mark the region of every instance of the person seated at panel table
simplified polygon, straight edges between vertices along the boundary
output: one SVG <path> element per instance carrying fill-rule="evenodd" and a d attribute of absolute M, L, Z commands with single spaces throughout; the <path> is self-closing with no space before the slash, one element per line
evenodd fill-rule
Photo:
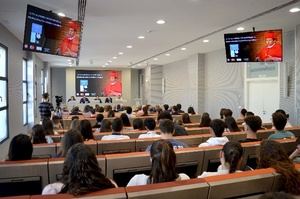
<path fill-rule="evenodd" d="M 211 146 L 224 145 L 229 141 L 227 137 L 223 135 L 225 128 L 225 123 L 223 120 L 219 119 L 213 119 L 210 125 L 210 133 L 212 136 L 205 142 L 200 144 L 199 147 L 207 146 Z"/>
<path fill-rule="evenodd" d="M 80 103 L 90 103 L 89 99 L 85 96 L 84 96 L 80 99 Z"/>
<path fill-rule="evenodd" d="M 187 175 L 183 173 L 179 173 L 179 175 L 176 171 L 176 155 L 173 148 L 172 144 L 167 140 L 159 140 L 152 143 L 150 150 L 150 154 L 151 168 L 150 175 L 140 174 L 135 175 L 129 182 L 126 186 L 132 186 L 152 184 L 164 182 L 170 182 L 175 181 L 186 180 L 191 179 Z"/>
<path fill-rule="evenodd" d="M 238 170 L 241 164 L 242 160 L 243 153 L 243 149 L 240 143 L 231 141 L 230 141 L 225 144 L 220 152 L 220 159 L 221 165 L 218 167 L 217 172 L 204 172 L 197 178 L 202 178 L 210 176 L 226 174 L 238 172 L 240 171 Z"/>
<path fill-rule="evenodd" d="M 112 103 L 112 98 L 111 97 L 107 97 L 106 99 L 105 97 L 105 103 Z"/>
<path fill-rule="evenodd" d="M 289 138 L 295 138 L 295 136 L 292 132 L 288 131 L 285 131 L 284 129 L 287 122 L 287 116 L 279 112 L 276 112 L 272 114 L 272 118 L 273 126 L 274 126 L 276 130 L 274 134 L 271 135 L 267 138 L 270 140 L 276 139 Z"/>
<path fill-rule="evenodd" d="M 101 98 L 97 95 L 96 98 L 94 98 L 95 101 L 99 101 L 99 103 L 103 103 L 102 102 Z"/>
<path fill-rule="evenodd" d="M 76 98 L 73 96 L 71 96 L 68 100 L 68 102 L 75 101 L 76 101 Z"/>
<path fill-rule="evenodd" d="M 122 135 L 123 125 L 122 119 L 120 118 L 115 118 L 112 122 L 112 135 L 107 135 L 103 136 L 101 140 L 119 140 L 130 139 L 130 137 L 126 135 Z"/>

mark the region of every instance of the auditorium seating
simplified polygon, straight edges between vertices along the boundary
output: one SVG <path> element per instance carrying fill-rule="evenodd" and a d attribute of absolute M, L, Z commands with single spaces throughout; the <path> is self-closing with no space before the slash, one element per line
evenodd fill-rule
<path fill-rule="evenodd" d="M 106 154 L 119 153 L 123 153 L 136 152 L 135 141 L 134 139 L 129 139 L 131 140 L 112 140 L 98 141 L 98 150 L 97 154 Z"/>
<path fill-rule="evenodd" d="M 34 157 L 46 157 L 44 158 L 51 157 L 55 157 L 57 153 L 57 150 L 56 143 L 49 144 L 45 143 L 46 144 L 34 144 L 33 150 L 33 154 L 31 155 Z"/>

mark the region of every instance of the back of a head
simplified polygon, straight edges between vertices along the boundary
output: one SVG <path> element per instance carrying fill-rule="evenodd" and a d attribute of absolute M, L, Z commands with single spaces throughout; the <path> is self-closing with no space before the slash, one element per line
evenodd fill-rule
<path fill-rule="evenodd" d="M 284 130 L 285 126 L 287 122 L 287 119 L 286 115 L 283 114 L 278 112 L 276 114 L 276 112 L 272 114 L 272 119 L 274 127 L 275 125 L 276 130 L 280 130 L 278 131 Z"/>
<path fill-rule="evenodd" d="M 187 112 L 192 115 L 195 114 L 194 108 L 190 106 L 190 108 L 189 106 Z"/>
<path fill-rule="evenodd" d="M 111 132 L 112 130 L 111 125 L 112 127 L 111 121 L 107 119 L 103 119 L 101 123 L 100 132 Z"/>
<path fill-rule="evenodd" d="M 244 107 L 243 110 L 242 108 L 240 112 L 241 114 L 242 115 L 245 117 L 245 113 L 246 115 L 247 111 Z"/>
<path fill-rule="evenodd" d="M 115 118 L 112 122 L 112 131 L 115 132 L 121 132 L 123 128 L 123 123 L 121 118 Z"/>
<path fill-rule="evenodd" d="M 168 134 L 173 134 L 174 130 L 174 125 L 173 121 L 172 121 L 168 119 L 161 119 L 159 123 L 159 126 L 161 133 Z"/>
<path fill-rule="evenodd" d="M 243 154 L 243 149 L 240 143 L 238 142 L 229 141 L 224 145 L 222 150 L 224 154 L 224 156 L 225 162 L 229 164 L 230 166 L 229 173 L 233 173 L 237 170 Z"/>
<path fill-rule="evenodd" d="M 288 118 L 289 118 L 289 114 L 287 114 L 283 109 L 279 109 L 274 112 L 276 113 L 280 113 L 284 115 Z"/>
<path fill-rule="evenodd" d="M 181 110 L 182 106 L 182 105 L 178 103 L 176 106 L 179 112 Z"/>
<path fill-rule="evenodd" d="M 160 140 L 153 142 L 150 149 L 150 153 L 152 165 L 151 171 L 149 179 L 151 181 L 148 183 L 153 183 L 168 182 L 176 180 L 178 176 L 175 169 L 176 165 L 176 155 L 173 149 L 173 147 L 171 143 L 165 140 Z"/>
<path fill-rule="evenodd" d="M 144 126 L 149 130 L 152 131 L 155 129 L 156 125 L 156 123 L 154 119 L 152 118 L 145 118 L 144 122 Z"/>
<path fill-rule="evenodd" d="M 206 112 L 204 112 L 201 117 L 200 124 L 199 126 L 202 127 L 209 127 L 211 122 L 211 119 L 208 113 Z"/>
<path fill-rule="evenodd" d="M 62 144 L 62 149 L 61 154 L 64 158 L 65 157 L 69 149 L 69 148 L 78 143 L 83 143 L 83 138 L 80 132 L 80 131 L 74 129 L 70 129 L 72 130 L 67 131 L 64 135 L 61 142 Z"/>
<path fill-rule="evenodd" d="M 96 119 L 97 123 L 101 123 L 104 118 L 103 114 L 97 114 Z"/>
<path fill-rule="evenodd" d="M 140 118 L 135 118 L 132 123 L 133 123 L 133 129 L 144 130 L 144 124 L 142 119 Z"/>
<path fill-rule="evenodd" d="M 224 118 L 228 117 L 233 115 L 233 113 L 231 109 L 225 109 L 223 112 Z"/>
<path fill-rule="evenodd" d="M 109 117 L 115 117 L 115 112 L 113 110 L 109 110 L 108 113 L 107 117 L 111 118 Z"/>
<path fill-rule="evenodd" d="M 252 116 L 256 115 L 252 112 L 250 111 L 247 111 L 245 115 L 245 117 Z"/>
<path fill-rule="evenodd" d="M 173 110 L 173 112 L 178 112 L 178 107 L 174 105 L 172 108 Z"/>
<path fill-rule="evenodd" d="M 102 173 L 101 169 L 98 164 L 96 156 L 90 148 L 90 147 L 81 143 L 77 143 L 70 148 L 67 154 L 64 162 L 62 182 L 64 186 L 61 193 L 69 193 L 75 195 L 80 195 L 108 188 L 113 188 L 114 186 Z"/>
<path fill-rule="evenodd" d="M 148 116 L 148 110 L 149 106 L 147 105 L 145 105 L 142 109 L 143 112 L 143 116 Z"/>
<path fill-rule="evenodd" d="M 188 113 L 184 113 L 182 116 L 182 121 L 184 124 L 189 123 L 191 123 L 191 121 Z"/>
<path fill-rule="evenodd" d="M 45 134 L 43 126 L 39 124 L 37 124 L 33 126 L 32 129 L 32 140 L 33 144 L 46 143 L 47 143 L 47 141 L 45 137 Z"/>
<path fill-rule="evenodd" d="M 81 120 L 80 123 L 80 131 L 82 135 L 84 140 L 94 139 L 93 133 L 92 131 L 92 127 L 90 121 L 86 120 Z"/>
<path fill-rule="evenodd" d="M 128 114 L 132 114 L 132 107 L 128 106 L 126 108 L 126 113 Z"/>
<path fill-rule="evenodd" d="M 165 111 L 161 112 L 158 116 L 157 120 L 158 122 L 162 119 L 166 119 L 173 120 L 172 116 L 168 111 Z"/>
<path fill-rule="evenodd" d="M 240 130 L 238 127 L 238 126 L 235 120 L 232 116 L 229 116 L 225 118 L 225 123 L 230 132 L 239 132 Z"/>
<path fill-rule="evenodd" d="M 272 140 L 264 140 L 261 144 L 260 148 L 259 161 L 259 167 L 262 168 L 267 168 L 271 167 L 275 169 L 277 173 L 281 174 L 282 185 L 284 186 L 283 188 L 285 192 L 293 194 L 298 195 L 300 194 L 300 175 L 299 171 L 296 170 L 294 165 L 292 162 L 289 158 L 286 152 L 280 143 L 277 142 Z"/>
<path fill-rule="evenodd" d="M 257 132 L 257 130 L 259 130 L 261 128 L 262 122 L 261 118 L 258 116 L 247 116 L 244 120 L 246 124 L 253 132 Z"/>
<path fill-rule="evenodd" d="M 43 93 L 42 96 L 44 100 L 47 100 L 49 98 L 49 94 L 47 93 Z"/>
<path fill-rule="evenodd" d="M 60 123 L 61 118 L 59 116 L 55 115 L 52 117 L 52 120 L 55 125 L 56 124 Z"/>
<path fill-rule="evenodd" d="M 165 111 L 168 111 L 169 107 L 169 105 L 168 104 L 164 104 L 163 106 Z"/>
<path fill-rule="evenodd" d="M 80 130 L 80 120 L 79 119 L 76 119 L 72 120 L 72 121 L 70 125 L 70 129 L 73 129 L 81 131 Z"/>
<path fill-rule="evenodd" d="M 17 135 L 11 140 L 8 153 L 8 160 L 14 161 L 17 160 L 28 160 L 32 158 L 33 146 L 30 137 L 24 134 L 21 134 Z"/>
<path fill-rule="evenodd" d="M 122 113 L 120 116 L 120 117 L 122 120 L 124 126 L 129 127 L 131 126 L 129 119 L 126 113 Z"/>
<path fill-rule="evenodd" d="M 53 128 L 54 130 L 53 124 L 51 120 L 47 118 L 45 118 L 44 120 L 43 118 L 42 125 L 43 127 L 46 135 L 54 135 L 54 131 Z"/>
<path fill-rule="evenodd" d="M 214 119 L 213 121 L 212 119 L 210 126 L 214 133 L 216 137 L 222 137 L 225 127 L 225 122 L 220 119 Z"/>
<path fill-rule="evenodd" d="M 227 109 L 225 108 L 221 108 L 220 111 L 220 119 L 224 119 L 224 111 Z"/>

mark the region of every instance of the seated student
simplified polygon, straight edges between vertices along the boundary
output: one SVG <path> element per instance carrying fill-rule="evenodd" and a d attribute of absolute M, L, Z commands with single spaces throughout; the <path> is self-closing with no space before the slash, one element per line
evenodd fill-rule
<path fill-rule="evenodd" d="M 72 108 L 70 115 L 82 115 L 82 112 L 81 114 L 80 110 L 78 106 L 76 106 Z"/>
<path fill-rule="evenodd" d="M 290 138 L 294 138 L 295 136 L 292 132 L 288 131 L 285 131 L 284 129 L 287 122 L 287 118 L 286 115 L 283 114 L 278 112 L 276 114 L 276 112 L 272 114 L 272 121 L 274 126 L 276 130 L 275 133 L 269 136 L 268 139 L 275 139 Z"/>
<path fill-rule="evenodd" d="M 170 142 L 166 140 L 160 140 L 153 142 L 153 143 L 150 149 L 151 164 L 151 168 L 150 175 L 140 174 L 135 175 L 129 182 L 126 186 L 135 186 L 140 185 L 153 184 L 157 183 L 184 180 L 190 179 L 187 175 L 183 173 L 177 174 L 176 171 L 176 155 Z"/>
<path fill-rule="evenodd" d="M 274 112 L 276 113 L 281 113 L 286 116 L 287 120 L 287 122 L 285 126 L 285 128 L 292 127 L 291 123 L 289 121 L 289 114 L 287 114 L 283 109 L 279 109 Z"/>
<path fill-rule="evenodd" d="M 133 122 L 133 129 L 136 130 L 145 130 L 144 125 L 144 123 L 142 119 L 140 118 L 134 118 L 132 124 Z"/>
<path fill-rule="evenodd" d="M 174 150 L 175 149 L 176 149 L 188 147 L 185 143 L 179 141 L 174 139 L 173 137 L 174 129 L 174 125 L 173 121 L 172 121 L 168 119 L 160 119 L 159 122 L 159 126 L 161 133 L 161 139 L 166 140 L 168 140 L 172 145 Z M 146 151 L 149 151 L 151 147 L 151 145 L 147 147 Z"/>
<path fill-rule="evenodd" d="M 8 156 L 8 160 L 12 161 L 21 160 L 29 160 L 32 158 L 33 146 L 31 140 L 29 136 L 24 134 L 17 134 L 11 141 L 9 147 Z"/>
<path fill-rule="evenodd" d="M 177 106 L 174 105 L 172 108 L 171 113 L 173 115 L 180 115 L 180 112 L 179 114 Z"/>
<path fill-rule="evenodd" d="M 73 96 L 72 96 L 67 100 L 69 101 L 67 102 L 76 101 L 75 97 Z"/>
<path fill-rule="evenodd" d="M 224 111 L 226 111 L 226 108 L 221 108 L 220 111 L 220 119 L 222 120 L 226 119 L 224 117 Z"/>
<path fill-rule="evenodd" d="M 72 130 L 67 131 L 64 135 L 61 141 L 61 147 L 59 152 L 58 153 L 58 157 L 65 157 L 69 149 L 74 145 L 78 143 L 83 143 L 84 141 L 82 136 L 80 132 L 80 131 L 74 129 L 70 129 Z"/>
<path fill-rule="evenodd" d="M 238 120 L 244 120 L 246 116 L 247 110 L 244 108 L 242 108 L 240 112 L 240 118 L 239 116 Z"/>
<path fill-rule="evenodd" d="M 52 135 L 58 134 L 55 131 L 54 133 L 53 124 L 51 120 L 46 118 L 47 119 L 43 119 L 42 124 L 44 131 L 46 136 L 45 137 L 47 141 L 47 143 L 53 143 L 53 140 L 51 136 Z"/>
<path fill-rule="evenodd" d="M 115 117 L 115 112 L 113 110 L 109 110 L 107 114 L 107 116 L 108 118 Z"/>
<path fill-rule="evenodd" d="M 126 110 L 126 113 L 129 119 L 130 118 L 132 117 L 132 107 L 128 106 L 124 109 Z"/>
<path fill-rule="evenodd" d="M 225 118 L 225 123 L 228 131 L 231 132 L 239 132 L 241 131 L 238 126 L 235 120 L 232 116 L 229 116 Z"/>
<path fill-rule="evenodd" d="M 286 152 L 280 143 L 276 142 L 272 140 L 263 140 L 260 146 L 259 163 L 259 168 L 268 168 L 270 167 L 275 169 L 277 173 L 281 174 L 281 181 L 283 186 L 281 191 L 282 191 L 296 195 L 300 195 L 300 172 L 296 170 L 295 166 L 289 158 Z"/>
<path fill-rule="evenodd" d="M 148 115 L 148 110 L 149 106 L 148 105 L 144 105 L 141 110 L 139 110 L 136 114 L 137 117 L 148 116 L 149 114 Z"/>
<path fill-rule="evenodd" d="M 93 132 L 92 129 L 90 121 L 86 120 L 81 120 L 80 122 L 80 126 L 79 126 L 82 137 L 83 137 L 84 141 L 93 140 L 94 140 Z"/>
<path fill-rule="evenodd" d="M 62 176 L 61 182 L 57 182 L 52 184 L 47 185 L 42 191 L 42 195 L 46 195 L 62 193 L 68 193 L 77 196 L 82 195 L 96 191 L 99 191 L 104 189 L 118 187 L 111 179 L 106 178 L 98 164 L 96 156 L 91 149 L 87 146 L 81 143 L 77 143 L 70 148 L 67 154 L 63 165 Z"/>
<path fill-rule="evenodd" d="M 233 173 L 238 172 L 238 169 L 240 166 L 243 154 L 243 149 L 240 143 L 231 141 L 229 141 L 224 145 L 222 150 L 220 153 L 220 159 L 221 165 L 218 167 L 217 172 L 203 172 L 202 175 L 198 176 L 198 178 L 202 178 L 215 175 L 219 175 Z"/>
<path fill-rule="evenodd" d="M 129 129 L 131 129 L 131 125 L 129 119 L 130 118 L 128 118 L 126 113 L 122 113 L 120 116 L 121 120 L 122 118 L 123 126 L 126 127 L 127 127 L 127 130 L 129 126 Z"/>
<path fill-rule="evenodd" d="M 152 118 L 145 118 L 144 123 L 145 129 L 146 127 L 147 132 L 144 134 L 139 135 L 138 139 L 146 138 L 161 137 L 159 134 L 157 134 L 155 130 L 156 124 L 155 120 Z"/>
<path fill-rule="evenodd" d="M 34 144 L 47 143 L 46 135 L 44 129 L 42 125 L 38 124 L 37 124 L 33 126 L 32 129 L 31 133 L 32 137 L 32 143 Z"/>
<path fill-rule="evenodd" d="M 169 107 L 169 105 L 167 104 L 165 104 L 163 105 L 164 111 L 170 112 Z"/>
<path fill-rule="evenodd" d="M 178 112 L 179 113 L 184 113 L 184 111 L 180 109 L 182 108 L 181 104 L 178 103 L 176 106 L 177 106 Z"/>
<path fill-rule="evenodd" d="M 189 106 L 187 111 L 189 115 L 195 115 L 196 113 L 194 110 L 194 108 L 190 106 L 190 108 Z"/>
<path fill-rule="evenodd" d="M 240 140 L 238 141 L 242 143 L 245 142 L 249 142 L 260 141 L 257 138 L 256 132 L 261 128 L 262 122 L 261 118 L 258 116 L 249 116 L 244 119 L 245 125 L 244 124 L 245 130 L 246 135 L 247 133 L 246 139 Z"/>
<path fill-rule="evenodd" d="M 84 103 L 82 104 L 86 103 L 90 103 L 89 99 L 85 96 L 84 96 L 80 99 L 80 103 Z"/>
<path fill-rule="evenodd" d="M 104 118 L 103 114 L 97 114 L 96 119 L 96 124 L 92 127 L 95 128 L 100 129 L 101 125 L 101 123 Z"/>
<path fill-rule="evenodd" d="M 119 140 L 130 139 L 130 137 L 126 135 L 122 135 L 121 133 L 123 129 L 123 123 L 121 119 L 119 118 L 115 118 L 112 123 L 112 135 L 107 135 L 103 136 L 101 140 Z"/>
<path fill-rule="evenodd" d="M 231 109 L 224 109 L 223 112 L 224 119 L 227 117 L 231 116 L 232 118 L 233 113 Z"/>
<path fill-rule="evenodd" d="M 199 127 L 209 127 L 211 122 L 211 120 L 210 115 L 206 112 L 204 112 L 201 117 L 200 122 L 200 123 Z"/>
<path fill-rule="evenodd" d="M 191 121 L 188 113 L 183 113 L 182 118 L 182 122 L 185 124 L 193 123 Z"/>
<path fill-rule="evenodd" d="M 111 121 L 107 119 L 103 119 L 101 123 L 100 132 L 111 132 L 112 130 L 111 125 L 112 127 Z"/>
<path fill-rule="evenodd" d="M 63 129 L 61 122 L 61 118 L 59 116 L 55 115 L 52 117 L 53 127 L 54 130 L 59 130 Z"/>
<path fill-rule="evenodd" d="M 212 146 L 223 145 L 227 143 L 229 141 L 227 137 L 225 136 L 223 136 L 224 128 L 225 130 L 225 125 L 224 121 L 223 121 L 219 119 L 213 119 L 210 125 L 210 133 L 212 136 L 205 142 L 200 144 L 199 147 L 208 146 Z"/>
<path fill-rule="evenodd" d="M 183 123 L 182 120 L 175 120 L 174 125 L 174 131 L 173 136 L 183 136 L 188 135 L 188 134 L 184 126 L 183 127 Z"/>

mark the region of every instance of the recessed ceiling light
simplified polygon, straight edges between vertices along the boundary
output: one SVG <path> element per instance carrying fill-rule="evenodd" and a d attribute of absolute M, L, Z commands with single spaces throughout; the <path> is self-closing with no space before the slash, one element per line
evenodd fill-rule
<path fill-rule="evenodd" d="M 119 52 L 118 55 L 123 55 L 124 53 L 123 52 Z"/>
<path fill-rule="evenodd" d="M 128 45 L 125 47 L 129 49 L 133 47 L 134 46 Z"/>
<path fill-rule="evenodd" d="M 144 36 L 140 35 L 142 36 L 138 36 L 138 39 L 144 39 L 146 37 Z"/>
<path fill-rule="evenodd" d="M 154 61 L 157 61 L 159 59 L 157 58 L 153 58 Z"/>
<path fill-rule="evenodd" d="M 112 60 L 107 61 L 110 63 L 112 63 Z"/>
<path fill-rule="evenodd" d="M 299 12 L 300 10 L 300 8 L 296 7 L 292 8 L 289 10 L 289 12 L 294 13 Z"/>
<path fill-rule="evenodd" d="M 182 47 L 181 50 L 184 51 L 187 49 L 184 47 Z"/>
<path fill-rule="evenodd" d="M 204 43 L 208 43 L 210 41 L 208 39 L 204 39 L 203 42 Z"/>
<path fill-rule="evenodd" d="M 164 21 L 166 20 L 159 19 L 161 20 L 157 20 L 156 23 L 160 25 L 167 23 Z"/>
<path fill-rule="evenodd" d="M 170 56 L 170 54 L 168 53 L 164 54 L 167 56 Z"/>
<path fill-rule="evenodd" d="M 105 66 L 108 66 L 109 64 L 110 63 L 105 63 Z"/>
<path fill-rule="evenodd" d="M 62 12 L 58 12 L 57 15 L 61 17 L 65 17 L 66 15 Z"/>
<path fill-rule="evenodd" d="M 244 31 L 246 29 L 243 27 L 239 27 L 235 30 L 240 31 Z"/>
<path fill-rule="evenodd" d="M 115 56 L 111 58 L 116 59 L 118 58 Z"/>

